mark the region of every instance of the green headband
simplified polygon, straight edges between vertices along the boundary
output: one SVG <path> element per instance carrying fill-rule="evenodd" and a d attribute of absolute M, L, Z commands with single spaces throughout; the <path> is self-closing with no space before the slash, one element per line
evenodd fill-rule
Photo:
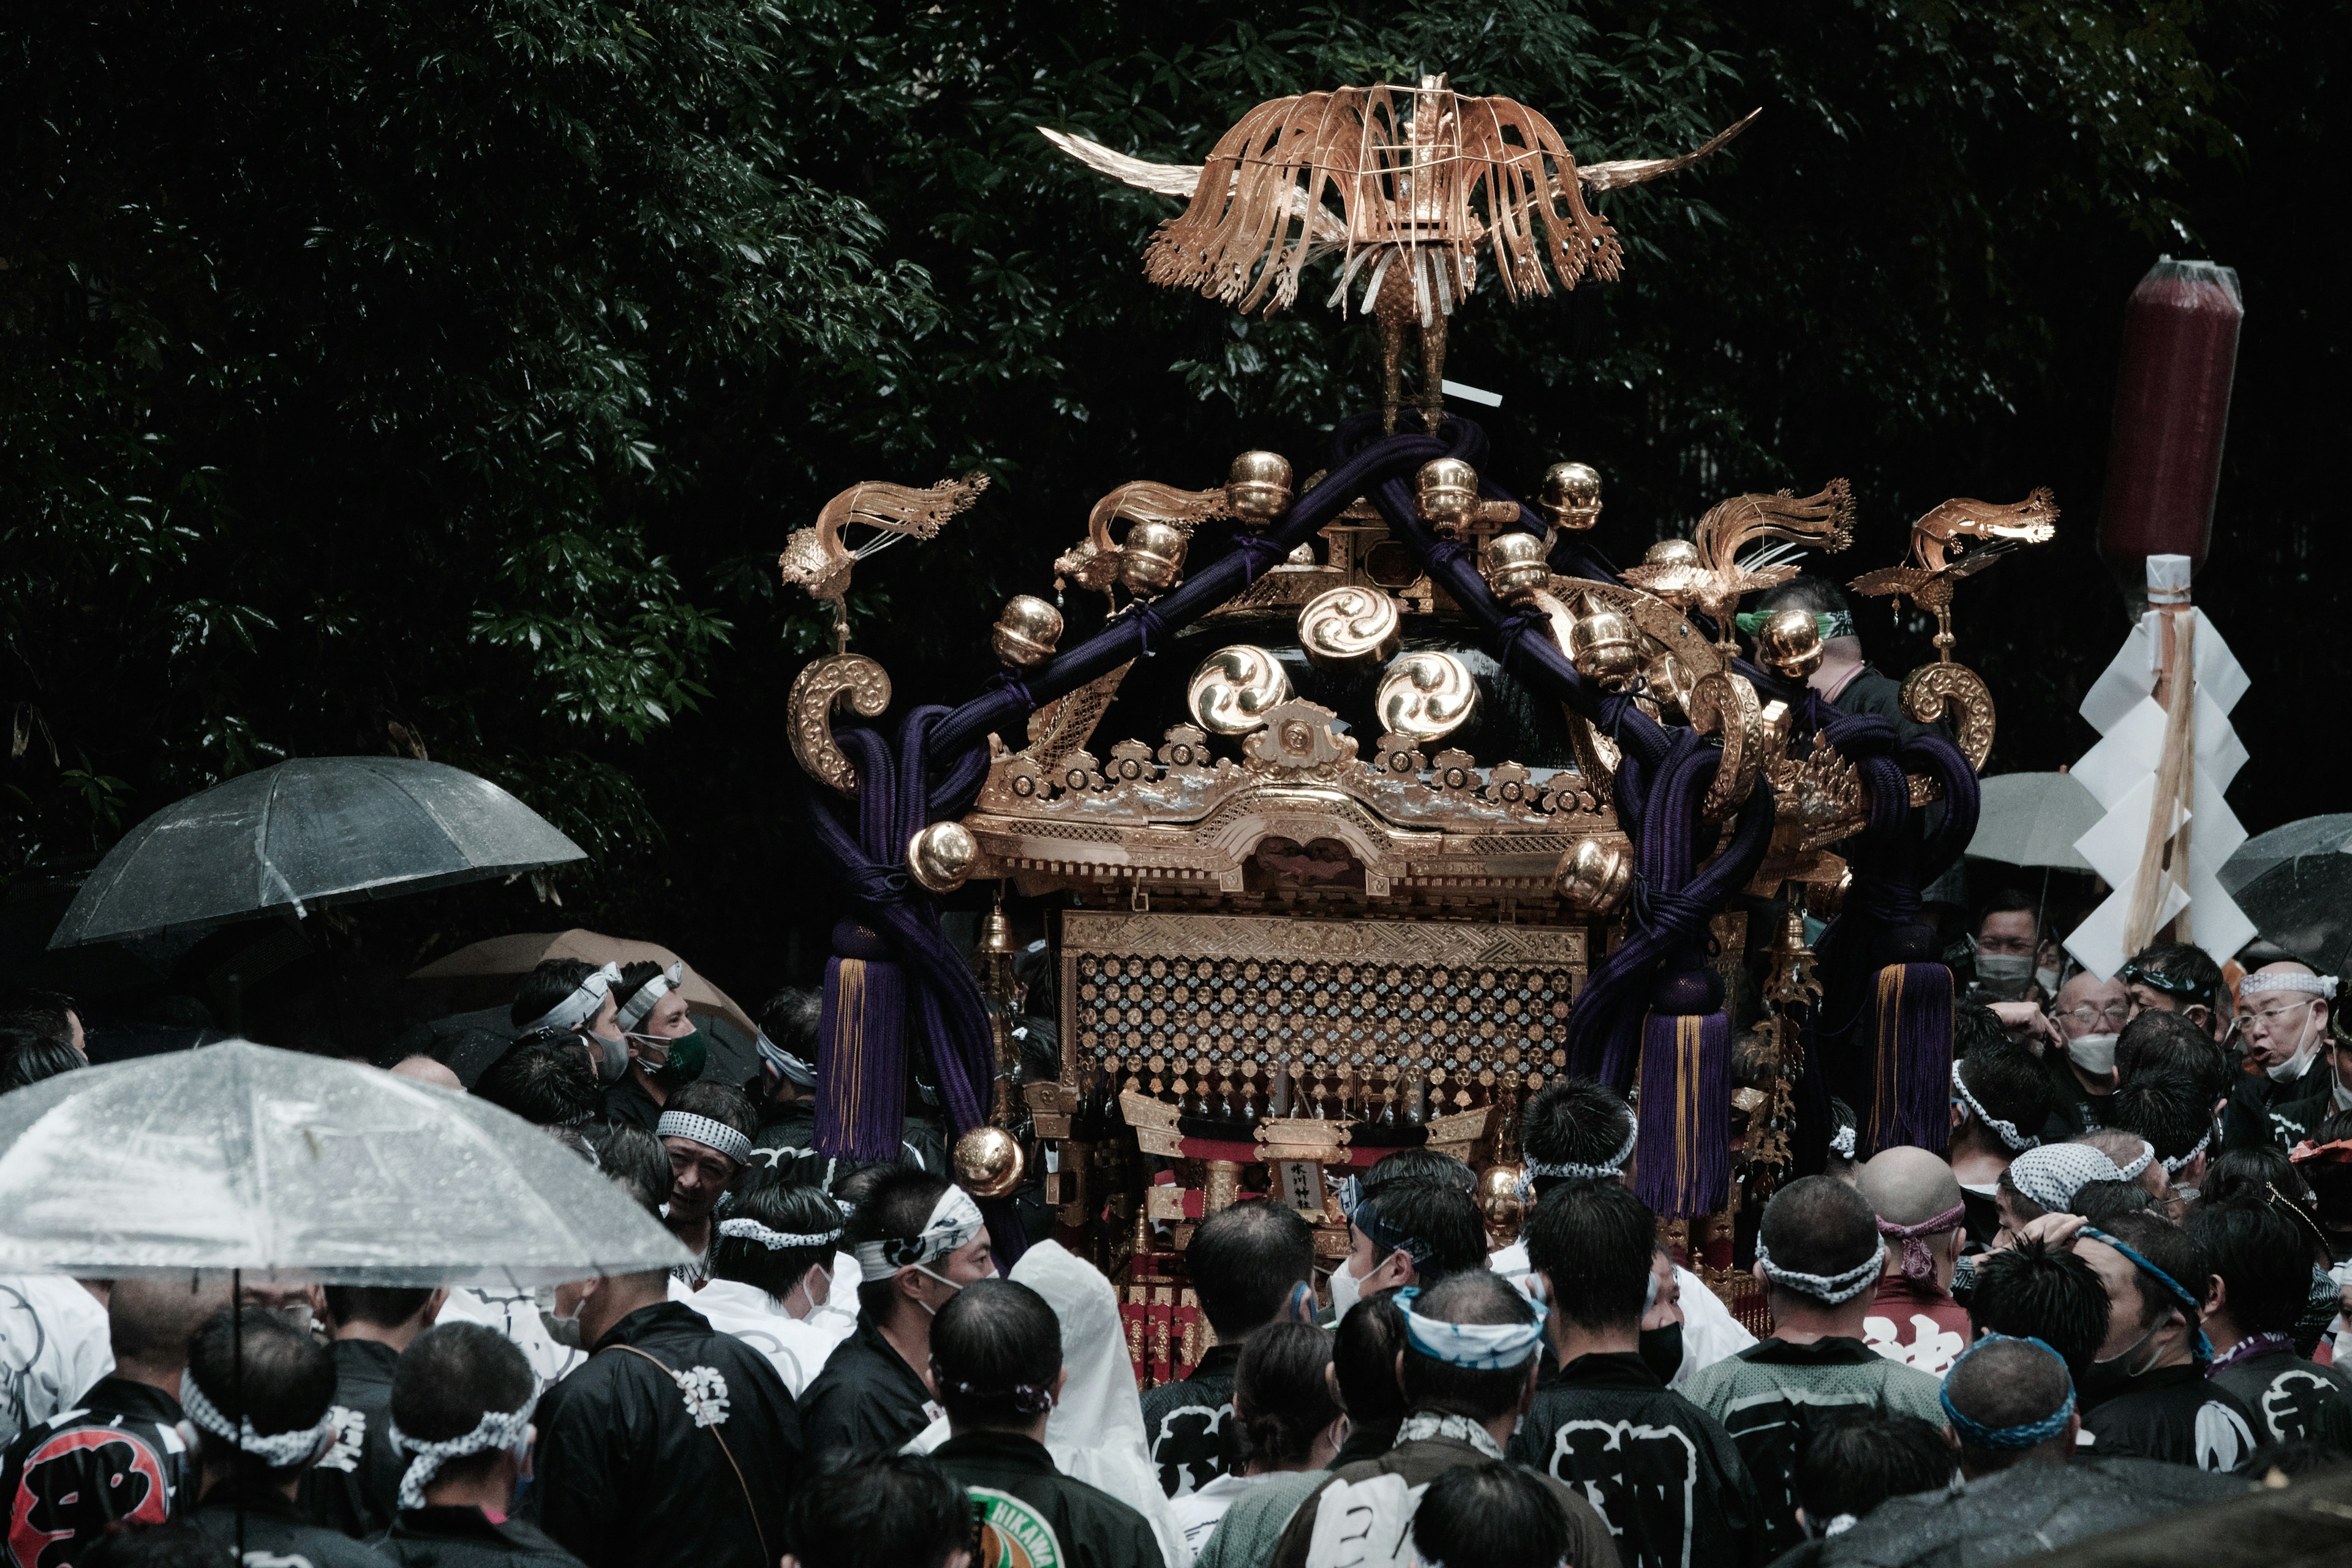
<path fill-rule="evenodd" d="M 1843 611 L 1817 612 L 1813 618 L 1823 640 L 1842 637 L 1853 637 L 1856 634 L 1851 613 Z M 1734 620 L 1738 632 L 1752 637 L 1759 635 L 1768 620 L 1777 612 L 1740 612 Z"/>

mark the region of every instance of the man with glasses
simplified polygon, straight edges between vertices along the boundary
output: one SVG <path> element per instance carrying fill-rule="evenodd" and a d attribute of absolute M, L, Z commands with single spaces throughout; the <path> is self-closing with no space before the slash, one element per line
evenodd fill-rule
<path fill-rule="evenodd" d="M 2114 1063 L 2117 1037 L 2136 1009 L 2121 978 L 2103 980 L 2087 972 L 2078 972 L 2062 985 L 2052 1014 L 2063 1048 L 2043 1047 L 2041 1063 L 2050 1086 L 2053 1108 L 2048 1122 L 2040 1131 L 2046 1142 L 2063 1142 L 2105 1126 L 2108 1104 L 2117 1082 Z"/>
<path fill-rule="evenodd" d="M 2329 1052 L 2331 1000 L 2337 985 L 2334 978 L 2318 975 L 2310 966 L 2292 960 L 2265 965 L 2242 981 L 2234 1033 L 2253 1071 L 2241 1076 L 2231 1092 L 2224 1126 L 2225 1148 L 2247 1148 L 2275 1142 L 2289 1145 L 2310 1134 L 2320 1120 L 2338 1108 L 2352 1106 L 2352 1092 L 2344 1088 Z"/>

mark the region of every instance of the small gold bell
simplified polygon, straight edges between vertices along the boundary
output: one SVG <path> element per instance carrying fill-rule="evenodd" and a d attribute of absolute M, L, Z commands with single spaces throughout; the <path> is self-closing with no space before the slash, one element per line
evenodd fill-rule
<path fill-rule="evenodd" d="M 1595 604 L 1589 595 L 1582 597 L 1577 619 L 1570 629 L 1568 653 L 1578 672 L 1611 691 L 1622 689 L 1641 668 L 1642 660 L 1632 625 L 1622 613 L 1605 604 Z"/>
<path fill-rule="evenodd" d="M 1248 527 L 1263 527 L 1283 517 L 1289 510 L 1293 498 L 1291 464 L 1279 454 L 1255 449 L 1239 455 L 1232 464 L 1226 487 L 1228 503 L 1235 518 Z"/>
<path fill-rule="evenodd" d="M 977 842 L 961 822 L 950 819 L 930 824 L 909 839 L 906 858 L 908 869 L 919 884 L 934 894 L 945 894 L 963 885 L 979 856 Z"/>
<path fill-rule="evenodd" d="M 1515 603 L 1527 595 L 1547 587 L 1551 574 L 1542 538 L 1522 531 L 1515 531 L 1498 534 L 1485 547 L 1483 565 L 1485 574 L 1496 597 L 1507 603 Z"/>
<path fill-rule="evenodd" d="M 1602 508 L 1600 474 L 1591 467 L 1582 462 L 1570 461 L 1553 464 L 1545 473 L 1537 507 L 1558 528 L 1571 531 L 1586 530 L 1594 526 Z"/>
<path fill-rule="evenodd" d="M 1139 521 L 1131 525 L 1118 553 L 1118 580 L 1132 593 L 1140 596 L 1155 596 L 1172 588 L 1181 581 L 1189 543 L 1184 532 L 1170 524 L 1154 521 Z"/>
<path fill-rule="evenodd" d="M 1064 616 L 1050 604 L 1034 595 L 1017 595 L 1007 601 L 993 628 L 991 643 L 998 659 L 1009 668 L 1031 668 L 1044 662 L 1053 655 L 1064 628 Z"/>
<path fill-rule="evenodd" d="M 1819 668 L 1823 659 L 1823 642 L 1814 613 L 1798 608 L 1786 608 L 1770 614 L 1757 636 L 1758 656 L 1763 664 L 1791 679 L 1803 679 Z"/>
<path fill-rule="evenodd" d="M 1007 1196 L 1020 1184 L 1024 1168 L 1024 1156 L 1019 1142 L 1000 1127 L 982 1125 L 962 1135 L 954 1145 L 951 1157 L 956 1182 L 974 1197 L 985 1200 Z"/>

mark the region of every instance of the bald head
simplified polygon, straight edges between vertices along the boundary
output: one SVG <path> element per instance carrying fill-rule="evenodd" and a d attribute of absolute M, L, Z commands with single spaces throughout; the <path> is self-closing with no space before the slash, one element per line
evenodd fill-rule
<path fill-rule="evenodd" d="M 2062 984 L 2053 1007 L 2062 1034 L 2070 1039 L 2085 1035 L 2118 1033 L 2124 1025 L 2131 998 L 2126 986 L 2117 978 L 2102 979 L 2086 971 L 2078 971 Z M 2094 1016 L 2076 1017 L 2077 1009 L 2088 1009 Z"/>
<path fill-rule="evenodd" d="M 1948 1164 L 1941 1158 L 1916 1147 L 1898 1146 L 1885 1149 L 1858 1168 L 1859 1187 L 1881 1222 L 1893 1226 L 1915 1226 L 1963 1207 L 1962 1191 Z M 1948 1229 L 1916 1238 L 1926 1247 L 1939 1287 L 1948 1288 L 1966 1229 L 1963 1218 L 1953 1221 Z M 1890 1269 L 1901 1269 L 1906 1247 L 1903 1237 L 1886 1237 Z"/>
<path fill-rule="evenodd" d="M 405 1058 L 390 1069 L 394 1076 L 400 1076 L 443 1089 L 463 1091 L 464 1086 L 457 1075 L 446 1065 L 428 1056 L 417 1055 Z"/>

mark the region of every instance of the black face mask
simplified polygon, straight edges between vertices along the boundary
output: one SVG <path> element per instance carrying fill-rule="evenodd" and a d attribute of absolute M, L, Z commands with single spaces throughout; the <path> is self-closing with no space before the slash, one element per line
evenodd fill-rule
<path fill-rule="evenodd" d="M 1641 1330 L 1639 1334 L 1638 1352 L 1644 1364 L 1664 1383 L 1669 1383 L 1681 1367 L 1684 1359 L 1683 1325 L 1676 1323 L 1654 1329 Z"/>
<path fill-rule="evenodd" d="M 2146 1352 L 2147 1342 L 2165 1324 L 2162 1319 L 2122 1353 L 2109 1360 L 2091 1362 L 2084 1369 L 2078 1386 L 2083 1407 L 2088 1409 L 2132 1390 L 2137 1377 L 2144 1375 L 2154 1357 Z"/>

